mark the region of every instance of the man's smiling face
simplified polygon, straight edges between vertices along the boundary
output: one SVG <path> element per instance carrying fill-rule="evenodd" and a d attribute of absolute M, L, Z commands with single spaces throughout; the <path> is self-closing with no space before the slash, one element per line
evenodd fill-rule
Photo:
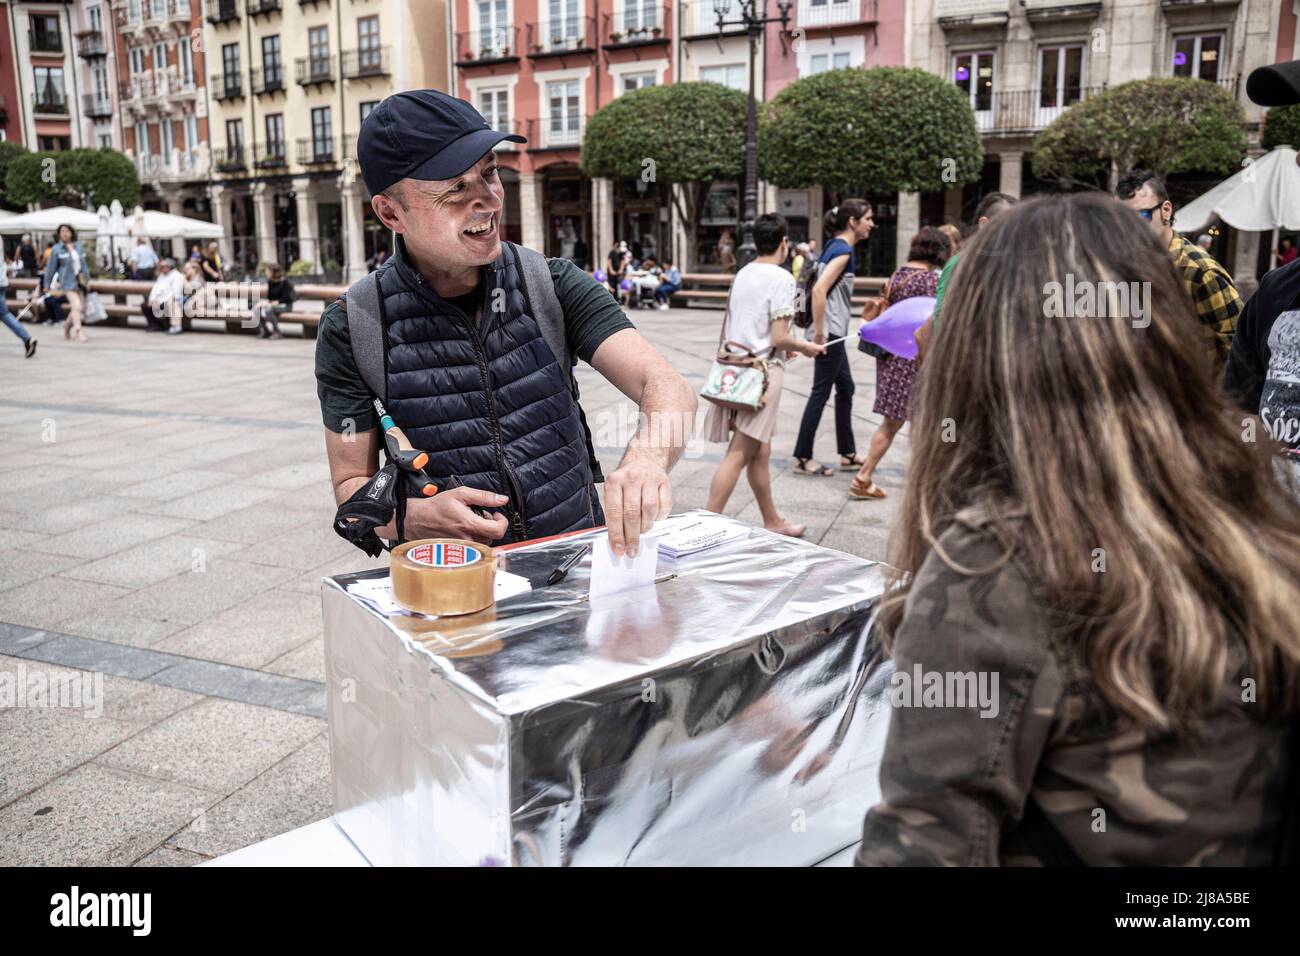
<path fill-rule="evenodd" d="M 439 269 L 449 272 L 478 267 L 495 261 L 500 254 L 500 224 L 504 195 L 495 152 L 490 151 L 457 178 L 436 181 L 405 179 L 372 200 L 375 210 L 383 222 L 403 236 L 406 246 L 418 260 L 435 263 Z"/>

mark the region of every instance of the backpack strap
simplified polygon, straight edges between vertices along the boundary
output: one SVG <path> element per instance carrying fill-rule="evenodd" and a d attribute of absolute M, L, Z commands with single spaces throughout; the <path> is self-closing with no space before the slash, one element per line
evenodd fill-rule
<path fill-rule="evenodd" d="M 578 383 L 573 373 L 575 361 L 568 344 L 564 312 L 555 290 L 547 258 L 543 254 L 529 248 L 506 242 L 502 246 L 511 251 L 518 266 L 524 295 L 534 319 L 539 325 L 544 339 L 559 363 L 577 408 L 584 434 L 592 477 L 595 483 L 603 483 L 604 477 L 599 461 L 595 453 L 591 432 L 581 405 Z"/>
<path fill-rule="evenodd" d="M 344 301 L 347 315 L 351 348 L 360 376 L 372 393 L 382 401 L 386 399 L 385 346 L 378 279 L 379 271 L 362 276 L 349 287 Z"/>
<path fill-rule="evenodd" d="M 510 243 L 509 247 L 514 251 L 525 290 L 525 295 L 532 307 L 533 316 L 540 326 L 543 336 L 555 357 L 560 362 L 566 381 L 572 381 L 575 362 L 568 346 L 563 310 L 556 294 L 547 258 L 534 250 Z"/>

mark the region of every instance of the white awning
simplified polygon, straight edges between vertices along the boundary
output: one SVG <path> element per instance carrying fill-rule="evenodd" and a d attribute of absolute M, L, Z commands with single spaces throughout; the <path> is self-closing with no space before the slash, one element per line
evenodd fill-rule
<path fill-rule="evenodd" d="M 1300 169 L 1297 165 L 1297 150 L 1282 145 L 1249 164 L 1195 200 L 1176 210 L 1173 227 L 1178 232 L 1187 233 L 1196 232 L 1208 226 L 1216 217 L 1235 229 L 1256 232 L 1271 231 L 1275 229 L 1300 230 Z"/>

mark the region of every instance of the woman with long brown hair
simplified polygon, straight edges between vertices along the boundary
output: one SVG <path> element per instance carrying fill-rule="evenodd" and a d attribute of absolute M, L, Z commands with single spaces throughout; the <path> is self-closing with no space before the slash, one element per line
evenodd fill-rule
<path fill-rule="evenodd" d="M 968 243 L 953 276 L 954 290 L 920 378 L 908 482 L 891 555 L 898 577 L 879 619 L 894 661 L 893 712 L 881 773 L 882 801 L 868 813 L 859 864 L 932 863 L 1271 864 L 1285 819 L 1292 725 L 1300 706 L 1300 512 L 1270 460 L 1276 446 L 1228 407 L 1199 346 L 1198 322 L 1179 279 L 1146 224 L 1107 196 L 1036 199 L 1003 214 Z"/>

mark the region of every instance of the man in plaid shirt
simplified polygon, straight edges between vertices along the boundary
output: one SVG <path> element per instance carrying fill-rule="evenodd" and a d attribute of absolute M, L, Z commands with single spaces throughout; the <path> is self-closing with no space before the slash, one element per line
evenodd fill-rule
<path fill-rule="evenodd" d="M 1119 200 L 1149 222 L 1166 248 L 1183 281 L 1212 346 L 1216 363 L 1221 366 L 1226 360 L 1243 304 L 1230 275 L 1216 259 L 1198 246 L 1183 239 L 1172 229 L 1173 211 L 1164 182 L 1149 170 L 1134 170 L 1124 175 L 1117 184 L 1116 195 Z"/>

